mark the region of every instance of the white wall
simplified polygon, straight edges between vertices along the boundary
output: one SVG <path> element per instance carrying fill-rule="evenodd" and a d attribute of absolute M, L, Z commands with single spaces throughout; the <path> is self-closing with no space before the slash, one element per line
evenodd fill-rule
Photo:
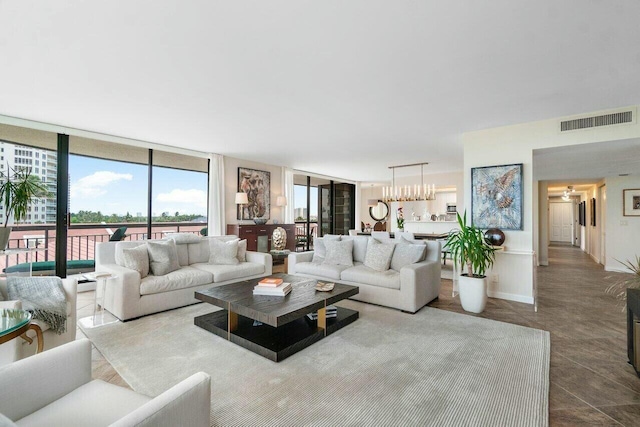
<path fill-rule="evenodd" d="M 624 261 L 629 260 L 634 261 L 636 256 L 640 256 L 640 217 L 628 216 L 623 216 L 623 189 L 640 189 L 640 176 L 628 176 L 626 177 L 610 177 L 605 179 L 606 185 L 606 252 L 605 269 L 609 271 L 623 271 L 628 272 L 617 260 Z"/>
<path fill-rule="evenodd" d="M 523 184 L 524 198 L 523 203 L 524 215 L 523 230 L 505 231 L 507 249 L 525 252 L 532 260 L 538 248 L 538 184 L 534 185 L 532 168 L 533 158 L 533 150 L 554 147 L 635 138 L 640 137 L 640 126 L 637 121 L 633 123 L 615 126 L 606 126 L 590 129 L 560 133 L 560 122 L 572 116 L 471 132 L 462 135 L 464 150 L 464 182 L 471 182 L 471 168 L 476 167 L 519 163 L 523 163 Z M 504 286 L 508 286 L 511 294 L 515 294 L 527 300 L 532 299 L 534 286 L 532 267 L 520 272 L 517 268 L 504 268 L 500 266 L 504 271 L 496 288 L 497 293 Z M 471 208 L 471 185 L 464 187 L 464 206 L 469 212 Z M 580 114 L 580 116 L 595 115 L 610 111 Z M 637 112 L 637 106 L 632 108 Z"/>
<path fill-rule="evenodd" d="M 238 167 L 243 167 L 270 172 L 270 200 L 271 206 L 269 224 L 275 219 L 282 223 L 284 215 L 283 209 L 275 205 L 277 196 L 283 195 L 282 172 L 282 168 L 277 166 L 248 161 L 231 157 L 225 157 L 225 202 L 226 210 L 225 215 L 227 224 L 252 223 L 252 221 L 248 220 L 241 221 L 237 219 L 237 206 L 235 203 L 235 194 L 238 190 Z"/>

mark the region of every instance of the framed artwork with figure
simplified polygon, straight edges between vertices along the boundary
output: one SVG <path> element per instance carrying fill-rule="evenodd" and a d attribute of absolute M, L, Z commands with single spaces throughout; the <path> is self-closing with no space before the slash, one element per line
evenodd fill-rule
<path fill-rule="evenodd" d="M 623 216 L 640 216 L 640 189 L 623 189 Z"/>
<path fill-rule="evenodd" d="M 245 205 L 238 205 L 237 219 L 263 219 L 268 220 L 270 217 L 270 172 L 241 167 L 238 167 L 238 192 L 243 192 L 247 193 L 248 203 Z"/>
<path fill-rule="evenodd" d="M 523 230 L 523 164 L 517 164 L 471 168 L 472 187 L 472 225 L 480 229 L 497 228 L 504 230 Z"/>

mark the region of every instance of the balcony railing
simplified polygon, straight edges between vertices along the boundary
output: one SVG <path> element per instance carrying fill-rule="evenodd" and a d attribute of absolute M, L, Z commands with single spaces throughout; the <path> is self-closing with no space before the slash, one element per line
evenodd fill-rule
<path fill-rule="evenodd" d="M 109 241 L 110 235 L 119 227 L 127 227 L 124 240 L 147 240 L 147 228 L 145 223 L 111 223 L 109 224 L 74 224 L 69 227 L 67 239 L 67 260 L 93 260 L 95 256 L 95 247 L 97 243 Z M 30 248 L 43 248 L 47 250 L 31 253 L 29 262 L 50 261 L 55 260 L 56 244 L 55 246 L 56 234 L 55 225 L 43 224 L 37 225 L 13 226 L 11 237 L 9 241 L 8 249 Z M 201 222 L 162 222 L 152 224 L 151 239 L 162 239 L 167 233 L 176 232 L 184 232 L 197 234 L 208 224 Z M 9 266 L 25 263 L 28 259 L 25 253 L 0 256 L 0 272 Z"/>

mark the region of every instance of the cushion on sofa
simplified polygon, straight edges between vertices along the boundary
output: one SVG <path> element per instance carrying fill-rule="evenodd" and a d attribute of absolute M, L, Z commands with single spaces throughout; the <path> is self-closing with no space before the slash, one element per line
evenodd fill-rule
<path fill-rule="evenodd" d="M 343 271 L 352 267 L 344 265 L 331 265 L 313 262 L 301 262 L 295 264 L 295 273 L 306 274 L 316 276 L 333 280 L 340 280 L 341 274 Z"/>
<path fill-rule="evenodd" d="M 325 240 L 326 254 L 323 264 L 328 265 L 338 265 L 353 266 L 353 240 L 347 240 L 343 241 L 335 240 Z"/>
<path fill-rule="evenodd" d="M 116 242 L 114 252 L 115 263 L 120 266 L 124 266 L 124 262 L 122 258 L 122 253 L 125 248 L 133 248 L 142 245 L 146 245 L 145 241 L 119 241 L 121 242 Z"/>
<path fill-rule="evenodd" d="M 209 243 L 209 239 L 201 239 L 199 242 L 187 244 L 188 252 L 189 264 L 201 263 L 205 263 L 209 261 L 210 256 Z"/>
<path fill-rule="evenodd" d="M 424 258 L 426 250 L 426 245 L 413 244 L 401 238 L 400 241 L 396 246 L 391 261 L 391 270 L 400 271 L 402 267 L 422 261 Z"/>
<path fill-rule="evenodd" d="M 235 265 L 223 265 L 203 263 L 195 264 L 191 265 L 191 267 L 210 273 L 213 277 L 213 282 L 218 283 L 229 280 L 241 278 L 249 276 L 264 274 L 265 272 L 265 267 L 263 264 L 251 262 L 245 262 Z"/>
<path fill-rule="evenodd" d="M 325 242 L 323 237 L 318 238 L 314 239 L 313 244 L 314 247 L 313 262 L 319 263 L 323 262 L 326 256 L 326 251 Z"/>
<path fill-rule="evenodd" d="M 389 269 L 394 251 L 395 243 L 389 242 L 381 242 L 380 240 L 370 237 L 368 243 L 365 256 L 364 265 L 375 270 L 383 272 Z"/>
<path fill-rule="evenodd" d="M 202 240 L 202 237 L 194 233 L 168 233 L 165 237 L 165 239 L 173 239 L 177 245 L 181 244 L 196 243 Z"/>
<path fill-rule="evenodd" d="M 211 273 L 190 266 L 186 266 L 161 276 L 148 276 L 140 281 L 140 295 L 146 295 L 164 292 L 181 289 L 212 283 L 213 277 Z"/>
<path fill-rule="evenodd" d="M 400 241 L 400 242 L 415 245 L 421 246 L 425 246 L 425 252 L 423 253 L 423 257 L 418 261 L 424 261 L 426 258 L 427 253 L 428 249 L 427 245 L 427 241 L 423 240 L 410 239 L 405 236 L 401 236 Z M 439 255 L 438 258 L 439 260 Z"/>
<path fill-rule="evenodd" d="M 239 262 L 246 262 L 247 242 L 246 238 L 242 240 L 239 240 L 238 244 L 237 257 L 238 258 Z"/>
<path fill-rule="evenodd" d="M 335 241 L 339 241 L 342 239 L 342 235 L 326 234 L 325 235 L 324 233 L 323 238 L 325 238 L 325 241 L 331 240 Z"/>
<path fill-rule="evenodd" d="M 342 280 L 369 285 L 393 289 L 400 289 L 401 277 L 400 273 L 394 270 L 378 271 L 363 265 L 357 265 L 343 271 L 340 278 Z"/>
<path fill-rule="evenodd" d="M 351 240 L 354 242 L 353 255 L 353 262 L 364 262 L 369 238 L 368 236 L 343 236 L 341 239 L 342 241 Z"/>
<path fill-rule="evenodd" d="M 164 241 L 146 241 L 150 262 L 150 270 L 153 275 L 160 276 L 167 274 L 180 268 L 175 241 L 173 240 L 168 240 Z"/>
<path fill-rule="evenodd" d="M 239 240 L 235 239 L 230 241 L 224 242 L 217 239 L 210 239 L 210 255 L 209 262 L 210 264 L 225 265 L 235 265 L 239 263 L 237 256 Z"/>
<path fill-rule="evenodd" d="M 140 245 L 134 248 L 123 248 L 120 259 L 123 264 L 118 264 L 122 266 L 139 272 L 141 278 L 148 276 L 150 270 L 149 253 L 146 245 Z"/>
<path fill-rule="evenodd" d="M 176 249 L 178 257 L 178 262 L 180 266 L 185 266 L 189 265 L 188 248 L 188 244 L 181 244 L 176 242 Z"/>

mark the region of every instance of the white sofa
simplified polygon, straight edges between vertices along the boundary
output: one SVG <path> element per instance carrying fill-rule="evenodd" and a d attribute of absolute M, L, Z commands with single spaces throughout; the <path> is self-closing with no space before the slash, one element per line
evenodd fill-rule
<path fill-rule="evenodd" d="M 359 293 L 350 299 L 357 300 L 389 307 L 412 313 L 416 312 L 429 302 L 438 297 L 441 286 L 440 278 L 441 272 L 440 258 L 441 254 L 441 246 L 439 241 L 415 241 L 416 244 L 426 244 L 426 254 L 424 260 L 404 266 L 397 271 L 392 269 L 384 271 L 378 271 L 363 265 L 370 236 L 341 236 L 341 240 L 353 240 L 353 265 L 325 265 L 322 258 L 314 260 L 314 251 L 289 254 L 288 265 L 288 273 L 328 281 L 337 281 L 359 287 Z M 323 244 L 321 239 L 314 239 L 314 245 Z"/>
<path fill-rule="evenodd" d="M 0 426 L 117 426 L 121 427 L 136 426 L 182 426 L 205 427 L 210 425 L 211 392 L 209 375 L 201 372 L 192 375 L 155 398 L 145 396 L 128 389 L 98 380 L 91 380 L 91 344 L 89 340 L 82 339 L 0 368 Z"/>
<path fill-rule="evenodd" d="M 74 279 L 63 279 L 62 282 L 67 300 L 67 319 L 66 332 L 59 335 L 51 331 L 48 324 L 37 319 L 32 322 L 36 324 L 43 330 L 43 351 L 50 349 L 71 341 L 75 340 L 76 336 L 76 319 L 77 281 Z M 0 366 L 35 354 L 37 347 L 37 343 L 35 331 L 29 330 L 26 335 L 34 341 L 30 344 L 21 338 L 17 338 L 0 345 Z M 8 301 L 7 286 L 6 279 L 0 281 L 0 293 L 5 301 L 0 301 L 0 308 L 21 308 L 21 301 Z"/>
<path fill-rule="evenodd" d="M 177 252 L 180 269 L 161 276 L 150 275 L 141 279 L 141 274 L 137 271 L 116 264 L 116 252 L 126 248 L 133 248 L 146 243 L 146 241 L 103 242 L 96 245 L 96 272 L 110 272 L 116 277 L 107 280 L 104 304 L 105 308 L 121 320 L 127 320 L 162 311 L 201 302 L 193 297 L 196 291 L 248 279 L 266 276 L 272 274 L 272 258 L 270 254 L 246 251 L 246 261 L 235 265 L 225 265 L 209 264 L 210 248 L 209 239 L 228 241 L 238 237 L 237 236 L 216 236 L 199 238 L 197 242 L 177 244 Z"/>

